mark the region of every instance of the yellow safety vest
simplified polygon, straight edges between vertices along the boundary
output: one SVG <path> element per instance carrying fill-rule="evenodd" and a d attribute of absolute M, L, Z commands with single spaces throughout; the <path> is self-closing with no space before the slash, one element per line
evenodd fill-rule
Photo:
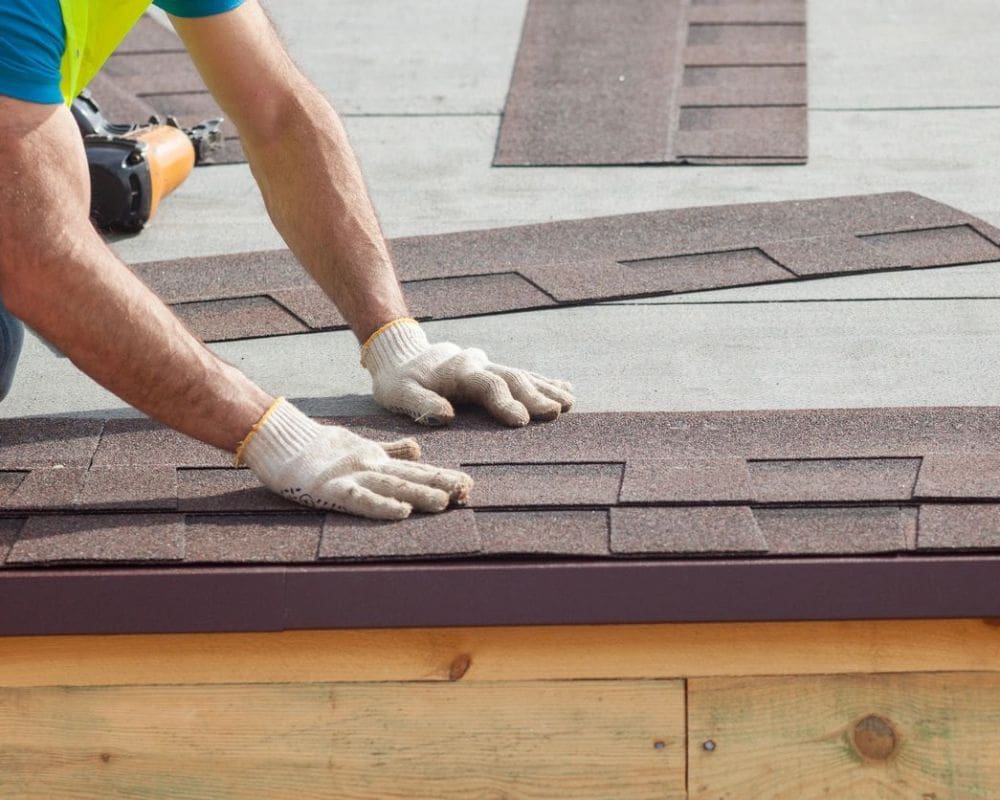
<path fill-rule="evenodd" d="M 66 47 L 61 66 L 61 91 L 65 101 L 68 105 L 91 80 L 149 6 L 153 0 L 60 0 L 66 39 Z"/>

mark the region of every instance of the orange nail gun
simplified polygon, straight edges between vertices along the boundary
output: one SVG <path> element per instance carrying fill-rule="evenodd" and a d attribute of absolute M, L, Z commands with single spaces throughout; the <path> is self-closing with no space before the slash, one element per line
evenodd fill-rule
<path fill-rule="evenodd" d="M 182 128 L 172 116 L 162 123 L 154 115 L 144 124 L 114 124 L 106 119 L 89 91 L 85 90 L 72 102 L 71 109 L 83 137 L 91 179 L 91 218 L 95 225 L 104 230 L 139 232 L 155 214 L 159 203 L 187 178 L 195 164 L 211 163 L 222 142 L 222 118 L 207 120 L 191 128 Z"/>

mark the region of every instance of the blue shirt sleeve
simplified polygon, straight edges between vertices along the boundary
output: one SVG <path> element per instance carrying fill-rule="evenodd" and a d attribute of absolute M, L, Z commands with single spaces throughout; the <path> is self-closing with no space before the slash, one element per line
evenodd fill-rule
<path fill-rule="evenodd" d="M 61 104 L 63 100 L 60 88 L 61 78 L 60 67 L 65 45 L 65 36 L 61 10 L 58 0 L 5 0 L 0 8 L 0 94 L 31 102 L 46 104 Z"/>
<path fill-rule="evenodd" d="M 169 14 L 179 17 L 192 18 L 211 16 L 229 11 L 242 5 L 245 0 L 154 0 L 154 4 Z"/>

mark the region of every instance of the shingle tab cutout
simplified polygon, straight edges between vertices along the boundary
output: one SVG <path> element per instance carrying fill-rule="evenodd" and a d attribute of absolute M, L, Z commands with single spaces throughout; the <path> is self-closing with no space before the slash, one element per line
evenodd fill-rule
<path fill-rule="evenodd" d="M 680 0 L 530 0 L 501 124 L 494 164 L 500 166 L 664 164 L 798 164 L 807 161 L 807 89 L 805 55 L 805 0 L 753 3 L 742 0 L 719 0 L 710 4 Z"/>
<path fill-rule="evenodd" d="M 414 314 L 427 320 L 559 306 L 621 298 L 788 281 L 803 277 L 984 262 L 1000 260 L 1000 231 L 961 211 L 909 192 L 809 200 L 679 209 L 400 239 L 391 242 L 397 269 Z M 342 328 L 346 322 L 286 249 L 141 264 L 132 267 L 205 341 L 214 341 Z"/>
<path fill-rule="evenodd" d="M 88 87 L 107 118 L 116 123 L 144 123 L 153 114 L 164 120 L 169 116 L 176 117 L 182 126 L 194 125 L 206 119 L 225 116 L 209 93 L 180 39 L 172 32 L 148 16 L 143 16 Z M 246 161 L 234 126 L 227 121 L 223 125 L 224 144 L 212 163 L 238 163 Z"/>
<path fill-rule="evenodd" d="M 509 430 L 482 415 L 466 414 L 448 429 L 420 429 L 396 416 L 330 420 L 382 441 L 415 434 L 428 462 L 465 469 L 477 479 L 469 507 L 437 515 L 418 514 L 399 524 L 373 522 L 301 508 L 266 491 L 248 470 L 231 466 L 226 455 L 145 420 L 124 419 L 75 421 L 34 418 L 3 420 L 3 429 L 21 442 L 7 450 L 0 495 L 0 561 L 4 566 L 170 564 L 292 564 L 509 558 L 556 559 L 700 558 L 865 555 L 927 551 L 1000 551 L 1000 407 L 681 413 L 566 414 L 556 422 Z M 66 434 L 79 465 L 60 467 L 58 447 L 32 448 L 54 433 Z"/>

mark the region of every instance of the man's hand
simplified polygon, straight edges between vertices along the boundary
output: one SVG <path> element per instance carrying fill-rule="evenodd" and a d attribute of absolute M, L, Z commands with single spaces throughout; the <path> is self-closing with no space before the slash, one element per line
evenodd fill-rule
<path fill-rule="evenodd" d="M 362 363 L 372 375 L 374 399 L 383 407 L 410 417 L 419 423 L 429 425 L 446 424 L 454 418 L 454 411 L 449 400 L 474 402 L 483 406 L 497 419 L 512 427 L 525 426 L 531 419 L 553 420 L 572 407 L 574 400 L 570 384 L 519 369 L 492 363 L 482 349 L 464 349 L 452 343 L 430 344 L 418 323 L 411 319 L 401 319 L 391 322 L 374 333 L 362 347 Z"/>
<path fill-rule="evenodd" d="M 419 447 L 412 438 L 389 443 L 377 443 L 354 434 L 342 427 L 319 424 L 280 398 L 248 436 L 237 453 L 264 484 L 274 492 L 307 506 L 377 519 L 396 520 L 408 517 L 412 509 L 425 512 L 442 512 L 450 503 L 463 504 L 472 486 L 472 478 L 460 472 L 402 460 L 419 458 Z"/>

